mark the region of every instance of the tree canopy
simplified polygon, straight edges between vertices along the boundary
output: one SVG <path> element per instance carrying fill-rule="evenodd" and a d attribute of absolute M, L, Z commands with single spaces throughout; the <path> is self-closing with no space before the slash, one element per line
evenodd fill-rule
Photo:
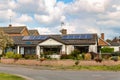
<path fill-rule="evenodd" d="M 3 32 L 5 31 L 1 30 L 0 31 L 0 47 L 3 52 L 5 48 L 12 45 L 13 43 L 13 39 L 7 34 Z"/>

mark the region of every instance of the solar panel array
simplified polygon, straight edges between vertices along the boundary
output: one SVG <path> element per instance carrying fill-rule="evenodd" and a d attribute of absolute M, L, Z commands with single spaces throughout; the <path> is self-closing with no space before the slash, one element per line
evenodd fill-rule
<path fill-rule="evenodd" d="M 66 35 L 62 36 L 62 39 L 68 39 L 66 40 L 75 39 L 92 39 L 93 38 L 93 34 L 81 34 L 77 35 Z"/>
<path fill-rule="evenodd" d="M 21 39 L 24 40 L 44 40 L 48 38 L 49 37 L 41 35 L 39 36 L 25 36 Z"/>

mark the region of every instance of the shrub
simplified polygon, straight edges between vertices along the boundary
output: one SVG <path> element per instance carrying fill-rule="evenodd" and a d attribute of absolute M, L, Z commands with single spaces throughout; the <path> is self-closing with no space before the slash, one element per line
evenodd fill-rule
<path fill-rule="evenodd" d="M 20 54 L 14 54 L 14 59 L 18 59 L 22 58 L 22 55 Z"/>
<path fill-rule="evenodd" d="M 98 55 L 95 57 L 95 61 L 98 62 L 102 62 L 102 58 Z"/>
<path fill-rule="evenodd" d="M 113 51 L 112 56 L 120 56 L 120 52 L 118 51 L 114 52 Z"/>
<path fill-rule="evenodd" d="M 14 52 L 10 51 L 11 52 L 7 52 L 5 57 L 8 58 L 14 58 Z"/>
<path fill-rule="evenodd" d="M 111 60 L 118 61 L 118 56 L 113 56 L 112 55 Z"/>
<path fill-rule="evenodd" d="M 77 56 L 77 59 L 80 60 L 84 60 L 84 54 L 81 54 Z"/>
<path fill-rule="evenodd" d="M 77 59 L 78 59 L 80 52 L 80 51 L 76 49 L 72 51 L 70 55 L 71 56 L 73 56 L 70 58 Z"/>
<path fill-rule="evenodd" d="M 86 53 L 85 56 L 84 54 L 85 60 L 91 60 L 92 57 L 90 53 Z"/>
<path fill-rule="evenodd" d="M 72 56 L 70 55 L 65 54 L 61 54 L 60 59 L 72 59 Z"/>
<path fill-rule="evenodd" d="M 38 58 L 37 55 L 34 55 L 28 54 L 23 57 L 26 59 L 37 59 Z"/>
<path fill-rule="evenodd" d="M 76 62 L 75 60 L 75 65 L 78 65 L 79 63 L 78 59 Z"/>

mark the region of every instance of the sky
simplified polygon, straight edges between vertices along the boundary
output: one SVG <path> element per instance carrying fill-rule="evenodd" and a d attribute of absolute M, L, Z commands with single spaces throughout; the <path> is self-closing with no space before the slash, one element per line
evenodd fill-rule
<path fill-rule="evenodd" d="M 30 29 L 38 29 L 39 33 L 42 34 L 60 34 L 60 30 L 64 28 L 65 29 L 67 29 L 67 33 L 70 34 L 97 33 L 99 37 L 101 33 L 105 33 L 105 39 L 112 39 L 115 37 L 119 37 L 120 35 L 120 0 L 0 0 L 0 26 L 5 27 L 3 26 L 7 27 L 10 23 L 11 24 L 14 26 L 27 26 L 29 30 Z M 64 21 L 64 25 L 61 26 L 61 22 L 62 24 Z"/>

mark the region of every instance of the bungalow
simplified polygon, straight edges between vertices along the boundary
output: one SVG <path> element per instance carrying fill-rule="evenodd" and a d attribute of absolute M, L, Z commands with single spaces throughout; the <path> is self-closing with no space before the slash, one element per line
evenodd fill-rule
<path fill-rule="evenodd" d="M 41 55 L 39 54 L 42 54 L 46 52 L 51 51 L 55 54 L 70 54 L 74 49 L 78 49 L 81 53 L 93 52 L 97 53 L 98 51 L 98 38 L 97 34 L 65 34 L 68 32 L 64 29 L 62 30 L 61 31 L 62 34 L 58 35 L 46 35 L 30 36 L 14 36 L 12 37 L 14 41 L 14 45 L 13 50 L 17 52 L 15 53 L 22 54 L 35 54 L 39 56 Z"/>

